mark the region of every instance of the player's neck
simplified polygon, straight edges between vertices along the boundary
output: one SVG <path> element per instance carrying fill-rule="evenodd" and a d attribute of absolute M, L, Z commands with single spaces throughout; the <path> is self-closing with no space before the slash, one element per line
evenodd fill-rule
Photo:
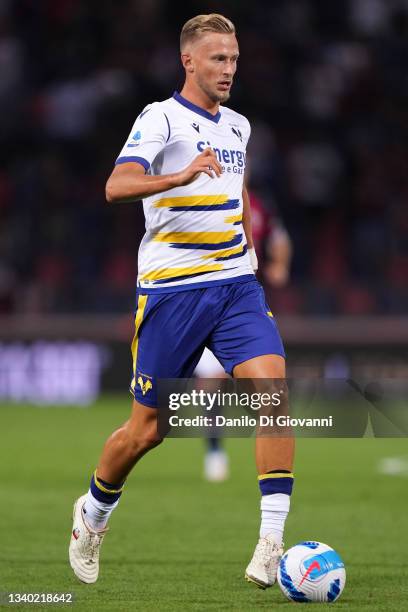
<path fill-rule="evenodd" d="M 203 92 L 197 89 L 186 83 L 185 83 L 180 93 L 185 99 L 206 111 L 213 115 L 217 114 L 219 110 L 220 103 L 212 100 Z"/>

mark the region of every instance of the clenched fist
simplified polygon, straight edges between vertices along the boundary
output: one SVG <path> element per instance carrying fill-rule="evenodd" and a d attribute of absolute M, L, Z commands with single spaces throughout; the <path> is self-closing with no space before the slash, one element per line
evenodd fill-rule
<path fill-rule="evenodd" d="M 176 174 L 177 180 L 177 186 L 184 186 L 189 184 L 196 180 L 202 172 L 213 178 L 221 176 L 222 172 L 222 167 L 218 161 L 215 153 L 212 149 L 208 147 L 200 154 L 182 171 Z"/>

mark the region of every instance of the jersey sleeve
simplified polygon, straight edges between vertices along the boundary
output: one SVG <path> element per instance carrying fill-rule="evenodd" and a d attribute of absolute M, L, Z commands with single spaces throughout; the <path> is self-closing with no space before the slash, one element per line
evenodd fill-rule
<path fill-rule="evenodd" d="M 141 164 L 147 172 L 156 157 L 165 146 L 170 136 L 170 126 L 167 116 L 157 103 L 145 107 L 136 120 L 122 150 L 116 160 L 115 164 L 134 162 Z"/>
<path fill-rule="evenodd" d="M 245 143 L 245 147 L 247 147 L 249 139 L 250 139 L 251 131 L 251 127 L 250 123 L 246 117 L 245 120 L 245 127 L 243 135 L 244 143 Z"/>

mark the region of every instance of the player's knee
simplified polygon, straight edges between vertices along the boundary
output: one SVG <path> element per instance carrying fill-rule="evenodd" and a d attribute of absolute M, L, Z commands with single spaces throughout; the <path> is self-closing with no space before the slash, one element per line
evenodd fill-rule
<path fill-rule="evenodd" d="M 142 444 L 144 449 L 146 450 L 150 450 L 156 447 L 162 443 L 163 439 L 156 433 L 144 436 L 142 439 Z"/>
<path fill-rule="evenodd" d="M 136 457 L 147 452 L 152 449 L 158 446 L 163 440 L 158 434 L 157 431 L 147 431 L 138 434 L 134 434 L 129 436 L 130 453 Z"/>

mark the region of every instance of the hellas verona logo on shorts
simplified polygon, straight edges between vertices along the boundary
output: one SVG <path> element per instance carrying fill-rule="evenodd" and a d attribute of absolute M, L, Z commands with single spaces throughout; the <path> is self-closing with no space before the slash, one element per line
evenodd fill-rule
<path fill-rule="evenodd" d="M 150 379 L 147 379 L 145 382 L 143 379 L 141 375 L 140 375 L 137 380 L 138 385 L 139 384 L 143 394 L 144 395 L 150 390 L 154 387 L 153 386 L 152 383 Z"/>

